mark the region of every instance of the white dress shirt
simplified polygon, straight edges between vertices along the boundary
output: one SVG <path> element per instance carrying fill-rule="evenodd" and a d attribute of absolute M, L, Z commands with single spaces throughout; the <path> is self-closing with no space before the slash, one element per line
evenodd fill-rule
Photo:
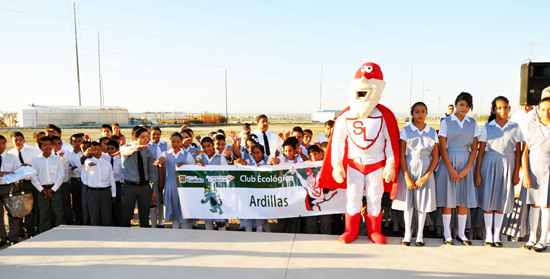
<path fill-rule="evenodd" d="M 294 160 L 288 160 L 286 156 L 282 156 L 282 155 L 278 157 L 280 160 L 279 165 L 291 164 L 296 163 L 302 163 L 303 161 L 301 157 L 296 155 Z"/>
<path fill-rule="evenodd" d="M 13 172 L 20 168 L 21 164 L 17 156 L 16 156 L 5 151 L 0 155 L 2 159 L 2 161 L 0 169 L 1 172 Z M 2 180 L 2 176 L 0 176 L 0 185 L 6 185 L 6 183 Z"/>
<path fill-rule="evenodd" d="M 32 166 L 37 172 L 31 179 L 32 183 L 38 190 L 40 192 L 45 189 L 41 185 L 49 185 L 53 184 L 51 189 L 56 192 L 60 187 L 63 181 L 64 175 L 64 165 L 62 159 L 58 156 L 55 155 L 52 150 L 52 152 L 48 158 L 44 157 L 43 153 L 33 159 Z"/>
<path fill-rule="evenodd" d="M 82 165 L 80 161 L 80 159 L 83 155 L 81 151 L 80 151 L 77 153 L 76 154 L 72 149 L 69 153 L 70 158 L 69 165 L 71 169 L 74 165 L 75 166 L 77 167 L 73 170 L 70 170 L 70 177 L 73 178 L 81 178 L 81 170 L 80 168 Z"/>
<path fill-rule="evenodd" d="M 69 174 L 70 166 L 69 167 L 71 158 L 69 154 L 70 151 L 69 151 L 62 149 L 60 151 L 56 152 L 53 154 L 61 158 L 63 162 L 64 168 L 63 166 L 64 174 L 63 183 L 64 183 L 68 182 L 70 178 Z M 59 153 L 63 153 L 63 156 L 59 156 Z"/>
<path fill-rule="evenodd" d="M 275 157 L 275 154 L 277 150 L 281 153 L 282 153 L 282 149 L 280 140 L 278 136 L 275 133 L 268 130 L 265 133 L 269 142 L 270 153 L 269 157 L 270 159 Z M 265 151 L 264 135 L 262 131 L 258 129 L 257 129 L 252 133 L 257 135 L 259 143 L 263 146 Z"/>
<path fill-rule="evenodd" d="M 168 149 L 170 150 L 161 153 L 161 157 L 167 158 L 166 157 L 169 155 L 173 156 L 177 160 L 179 156 L 183 156 L 185 153 L 187 156 L 188 157 L 184 158 L 184 164 L 187 165 L 195 165 L 195 161 L 192 155 L 188 152 L 184 152 L 183 148 L 182 150 L 181 148 L 180 151 L 176 153 L 175 153 L 173 149 Z M 215 156 L 211 157 L 214 158 L 214 157 Z M 207 157 L 209 156 L 204 156 Z"/>
<path fill-rule="evenodd" d="M 488 137 L 487 133 L 487 129 L 485 124 L 481 130 L 480 136 L 479 137 L 479 141 L 482 142 L 487 142 Z M 509 128 L 509 123 L 512 121 L 507 121 L 503 127 L 497 124 L 495 120 L 493 120 L 487 124 L 488 125 L 496 126 L 497 127 L 502 131 L 504 131 L 508 126 Z M 521 127 L 518 123 L 518 130 L 517 128 L 516 133 L 514 136 L 517 142 L 521 141 L 523 137 L 522 138 L 521 131 Z"/>
<path fill-rule="evenodd" d="M 549 126 L 545 126 L 539 121 L 535 121 L 537 122 L 533 122 L 535 126 L 535 127 L 539 127 L 540 130 L 544 137 L 544 138 L 548 137 L 548 136 L 550 132 L 550 124 Z M 525 138 L 526 139 L 529 133 L 529 131 L 530 130 L 526 129 L 522 132 L 522 141 L 525 142 L 526 142 Z"/>
<path fill-rule="evenodd" d="M 113 173 L 115 180 L 115 182 L 123 182 L 122 175 L 122 167 L 121 158 L 118 156 L 111 156 L 111 157 L 113 161 L 112 167 Z M 111 163 L 111 159 L 109 159 L 109 164 Z"/>
<path fill-rule="evenodd" d="M 317 137 L 316 141 L 315 142 L 315 143 L 319 143 L 328 142 L 329 137 L 325 134 L 320 135 L 322 136 Z"/>
<path fill-rule="evenodd" d="M 411 123 L 404 127 L 410 126 L 409 127 L 413 130 L 411 131 L 417 132 L 421 137 L 423 133 L 426 133 L 430 132 L 431 128 L 427 123 L 424 129 L 420 131 L 419 130 L 414 124 Z M 404 128 L 400 130 L 400 139 L 406 141 L 408 138 L 407 134 Z M 439 143 L 437 135 L 435 138 L 435 142 L 438 143 Z"/>
<path fill-rule="evenodd" d="M 111 188 L 112 197 L 116 197 L 116 184 L 113 172 L 110 161 L 102 159 L 104 158 L 98 159 L 93 157 L 85 160 L 84 167 L 88 175 L 88 182 L 87 186 L 91 188 L 105 188 L 110 186 Z M 90 163 L 96 164 L 91 167 Z"/>

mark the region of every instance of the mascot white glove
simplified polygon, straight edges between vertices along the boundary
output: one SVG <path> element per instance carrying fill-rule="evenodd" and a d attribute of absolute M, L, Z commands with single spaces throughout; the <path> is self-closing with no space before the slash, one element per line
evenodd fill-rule
<path fill-rule="evenodd" d="M 392 182 L 395 178 L 396 177 L 395 166 L 395 162 L 392 160 L 387 160 L 386 163 L 385 168 L 384 166 L 383 177 L 385 182 L 388 183 Z"/>
<path fill-rule="evenodd" d="M 334 179 L 337 183 L 342 183 L 344 180 L 346 176 L 343 166 L 342 160 L 333 164 L 333 170 L 332 174 Z"/>

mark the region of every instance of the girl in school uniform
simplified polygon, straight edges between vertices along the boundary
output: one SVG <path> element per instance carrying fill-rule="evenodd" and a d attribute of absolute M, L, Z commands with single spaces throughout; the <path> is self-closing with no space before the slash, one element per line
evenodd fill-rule
<path fill-rule="evenodd" d="M 184 151 L 188 152 L 193 155 L 196 160 L 196 156 L 195 153 L 200 150 L 200 148 L 193 145 L 193 138 L 192 134 L 189 129 L 185 129 L 180 132 L 180 133 L 183 139 L 182 148 Z"/>
<path fill-rule="evenodd" d="M 433 173 L 438 163 L 439 153 L 438 145 L 439 141 L 436 131 L 424 122 L 428 113 L 427 106 L 422 102 L 416 102 L 411 109 L 411 114 L 413 118 L 413 122 L 402 129 L 400 133 L 400 168 L 396 198 L 393 200 L 392 209 L 400 210 L 404 211 L 405 233 L 402 244 L 406 246 L 410 245 L 412 233 L 411 226 L 414 210 L 416 209 L 418 213 L 418 225 L 417 236 L 415 244 L 420 247 L 424 245 L 423 236 L 423 229 L 427 214 L 432 211 L 436 210 L 436 188 Z"/>
<path fill-rule="evenodd" d="M 540 119 L 535 122 L 528 122 L 523 135 L 524 140 L 526 144 L 522 157 L 522 165 L 524 173 L 523 188 L 520 196 L 520 200 L 531 205 L 529 216 L 530 234 L 529 240 L 524 246 L 524 248 L 538 252 L 544 251 L 547 247 L 549 226 L 550 222 L 550 196 L 549 192 L 550 174 L 550 98 L 546 97 L 541 100 L 537 109 Z M 536 237 L 539 215 L 541 220 L 541 236 L 537 243 Z"/>
<path fill-rule="evenodd" d="M 456 110 L 451 115 L 444 118 L 441 123 L 439 132 L 439 136 L 441 157 L 438 170 L 435 177 L 436 185 L 436 199 L 437 207 L 443 207 L 442 216 L 444 233 L 443 238 L 445 244 L 450 245 L 454 245 L 450 227 L 452 208 L 457 208 L 458 216 L 458 224 L 457 239 L 467 246 L 471 246 L 471 241 L 466 237 L 465 233 L 468 209 L 478 207 L 478 203 L 477 192 L 474 185 L 474 171 L 471 171 L 477 154 L 478 144 L 478 138 L 480 131 L 476 121 L 466 115 L 473 107 L 473 99 L 470 93 L 462 92 L 457 97 L 455 101 Z"/>
<path fill-rule="evenodd" d="M 175 132 L 171 135 L 170 142 L 171 149 L 162 153 L 160 160 L 155 163 L 159 165 L 164 164 L 164 170 L 166 179 L 165 182 L 164 194 L 165 214 L 165 222 L 172 222 L 172 229 L 191 229 L 194 221 L 193 219 L 184 219 L 178 193 L 177 184 L 176 168 L 185 165 L 194 165 L 195 161 L 190 153 L 183 150 L 182 147 L 183 138 L 180 133 Z"/>
<path fill-rule="evenodd" d="M 113 135 L 119 136 L 120 142 L 119 144 L 122 145 L 126 144 L 126 140 L 125 136 L 121 133 L 120 127 L 118 123 L 113 123 L 111 127 L 112 127 Z"/>
<path fill-rule="evenodd" d="M 519 125 L 508 120 L 508 116 L 510 108 L 508 99 L 500 95 L 492 101 L 491 114 L 487 122 L 481 130 L 479 151 L 476 164 L 475 179 L 475 186 L 477 186 L 479 206 L 483 211 L 483 218 L 485 225 L 486 233 L 484 245 L 490 247 L 502 247 L 501 238 L 501 230 L 504 214 L 508 214 L 512 212 L 514 205 L 514 187 L 519 181 L 519 174 L 521 155 L 521 134 Z"/>
<path fill-rule="evenodd" d="M 215 165 L 228 165 L 228 163 L 223 155 L 216 152 L 214 147 L 216 142 L 209 136 L 204 136 L 200 142 L 202 146 L 204 153 L 196 155 L 195 161 L 196 165 L 202 166 Z M 213 223 L 214 221 L 220 230 L 226 230 L 225 220 L 214 220 L 209 219 L 205 220 L 205 230 L 214 230 Z"/>

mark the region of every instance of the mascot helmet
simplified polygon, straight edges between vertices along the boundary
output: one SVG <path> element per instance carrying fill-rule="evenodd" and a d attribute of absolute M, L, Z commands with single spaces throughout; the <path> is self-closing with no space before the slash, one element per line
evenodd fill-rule
<path fill-rule="evenodd" d="M 351 83 L 348 91 L 350 102 L 350 112 L 358 118 L 367 118 L 378 104 L 385 86 L 385 82 L 383 79 L 383 75 L 379 65 L 371 62 L 367 62 L 360 67 Z"/>

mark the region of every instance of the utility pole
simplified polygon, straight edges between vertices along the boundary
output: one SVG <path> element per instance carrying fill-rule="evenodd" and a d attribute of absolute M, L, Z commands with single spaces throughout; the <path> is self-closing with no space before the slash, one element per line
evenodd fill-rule
<path fill-rule="evenodd" d="M 79 67 L 78 50 L 77 39 L 76 14 L 75 2 L 73 2 L 73 11 L 74 21 L 75 41 L 76 58 L 77 76 L 78 92 L 79 102 L 79 106 L 81 106 L 81 93 L 80 86 Z"/>
<path fill-rule="evenodd" d="M 226 120 L 226 124 L 228 124 L 228 112 L 227 95 L 227 67 L 223 68 L 225 69 L 225 108 Z"/>
<path fill-rule="evenodd" d="M 480 119 L 477 121 L 481 121 L 481 116 L 482 102 L 483 92 L 483 88 L 480 95 L 480 98 L 479 115 L 478 119 Z"/>
<path fill-rule="evenodd" d="M 323 64 L 321 64 L 321 72 L 320 87 L 320 96 L 319 111 L 322 111 L 321 107 L 322 97 L 321 99 L 322 95 L 322 86 L 323 70 Z"/>
<path fill-rule="evenodd" d="M 437 94 L 437 117 L 435 118 L 439 120 L 440 118 L 440 110 L 439 112 L 440 104 L 440 91 L 438 91 Z"/>
<path fill-rule="evenodd" d="M 424 90 L 425 86 L 425 78 L 423 81 L 422 97 L 421 101 L 423 102 L 424 93 L 425 89 Z"/>
<path fill-rule="evenodd" d="M 413 65 L 411 65 L 411 72 L 410 87 L 410 93 L 409 108 L 412 106 L 412 85 L 413 69 Z"/>
<path fill-rule="evenodd" d="M 99 79 L 99 83 L 100 101 L 100 106 L 104 106 L 104 96 L 102 84 L 101 68 L 100 59 L 100 40 L 99 31 L 98 34 L 98 63 Z"/>

